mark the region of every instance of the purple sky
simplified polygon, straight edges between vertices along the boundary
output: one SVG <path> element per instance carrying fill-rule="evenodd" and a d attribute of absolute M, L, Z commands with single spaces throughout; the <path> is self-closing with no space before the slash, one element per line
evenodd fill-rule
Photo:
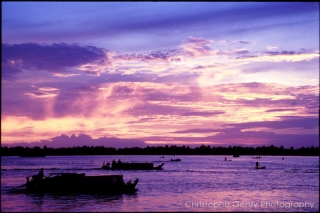
<path fill-rule="evenodd" d="M 279 3 L 263 2 L 2 2 L 2 58 L 1 145 L 35 144 L 53 147 L 85 145 L 91 146 L 100 145 L 118 147 L 173 145 L 199 146 L 203 144 L 215 146 L 267 146 L 272 145 L 288 147 L 319 146 L 319 2 L 285 2 Z"/>

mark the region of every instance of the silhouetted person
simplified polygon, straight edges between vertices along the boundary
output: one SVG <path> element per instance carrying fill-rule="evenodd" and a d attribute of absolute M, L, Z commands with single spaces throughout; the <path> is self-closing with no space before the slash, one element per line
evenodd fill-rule
<path fill-rule="evenodd" d="M 284 157 L 282 157 L 282 160 L 284 160 Z"/>
<path fill-rule="evenodd" d="M 43 168 L 41 168 L 39 173 L 37 175 L 33 175 L 32 178 L 34 180 L 38 180 L 36 181 L 40 180 L 43 180 L 44 175 Z"/>
<path fill-rule="evenodd" d="M 259 162 L 256 162 L 256 168 L 260 167 L 259 166 Z"/>
<path fill-rule="evenodd" d="M 122 163 L 121 162 L 120 158 L 118 161 L 118 164 Z"/>
<path fill-rule="evenodd" d="M 224 160 L 227 161 L 227 160 L 226 156 Z"/>
<path fill-rule="evenodd" d="M 41 181 L 43 179 L 44 175 L 44 170 L 45 169 L 41 168 L 39 174 L 38 172 L 38 177 Z"/>

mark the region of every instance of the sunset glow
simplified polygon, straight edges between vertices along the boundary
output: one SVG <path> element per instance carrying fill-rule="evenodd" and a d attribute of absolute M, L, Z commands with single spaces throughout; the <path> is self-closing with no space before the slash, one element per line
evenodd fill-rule
<path fill-rule="evenodd" d="M 40 144 L 54 147 L 56 139 L 63 135 L 89 135 L 92 139 L 107 138 L 131 139 L 118 146 L 136 146 L 130 140 L 141 140 L 146 145 L 171 145 L 256 146 L 281 145 L 285 147 L 318 146 L 319 142 L 319 2 L 300 3 L 242 2 L 227 3 L 219 2 L 20 2 L 2 2 L 2 64 L 1 143 L 7 145 L 46 141 Z M 95 145 L 90 139 L 87 146 Z"/>

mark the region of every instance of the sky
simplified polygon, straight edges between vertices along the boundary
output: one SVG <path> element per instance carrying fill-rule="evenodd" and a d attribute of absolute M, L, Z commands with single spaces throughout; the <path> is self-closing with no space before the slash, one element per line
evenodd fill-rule
<path fill-rule="evenodd" d="M 267 146 L 302 147 L 319 146 L 319 2 L 2 2 L 1 133 L 1 145 L 35 145 L 55 147 L 91 146 L 136 147 L 174 145 L 181 146 Z"/>

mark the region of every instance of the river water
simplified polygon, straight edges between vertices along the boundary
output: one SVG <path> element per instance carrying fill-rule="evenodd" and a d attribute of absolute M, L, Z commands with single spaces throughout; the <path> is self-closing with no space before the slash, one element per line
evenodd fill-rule
<path fill-rule="evenodd" d="M 141 156 L 118 155 L 114 156 L 51 156 L 34 158 L 6 157 L 1 157 L 1 212 L 131 212 L 176 211 L 201 212 L 205 211 L 210 212 L 214 211 L 223 212 L 298 212 L 319 212 L 319 157 L 285 156 L 283 161 L 281 156 L 263 156 L 259 159 L 255 159 L 251 156 L 241 156 L 237 159 L 230 156 L 178 156 L 168 155 L 163 157 L 152 155 Z M 83 194 L 19 193 L 8 193 L 8 190 L 24 184 L 27 176 L 36 174 L 43 166 L 45 176 L 55 172 L 67 172 L 86 173 L 86 175 L 117 174 L 122 174 L 125 181 L 139 179 L 136 193 L 132 194 L 112 195 Z M 110 162 L 114 159 L 124 162 L 153 162 L 155 166 L 164 163 L 163 169 L 148 171 L 141 170 L 131 171 L 123 171 L 101 170 L 103 162 Z M 254 168 L 256 161 L 267 168 L 258 170 Z M 179 162 L 170 162 L 174 158 L 181 158 Z M 232 161 L 224 161 L 226 157 Z"/>

